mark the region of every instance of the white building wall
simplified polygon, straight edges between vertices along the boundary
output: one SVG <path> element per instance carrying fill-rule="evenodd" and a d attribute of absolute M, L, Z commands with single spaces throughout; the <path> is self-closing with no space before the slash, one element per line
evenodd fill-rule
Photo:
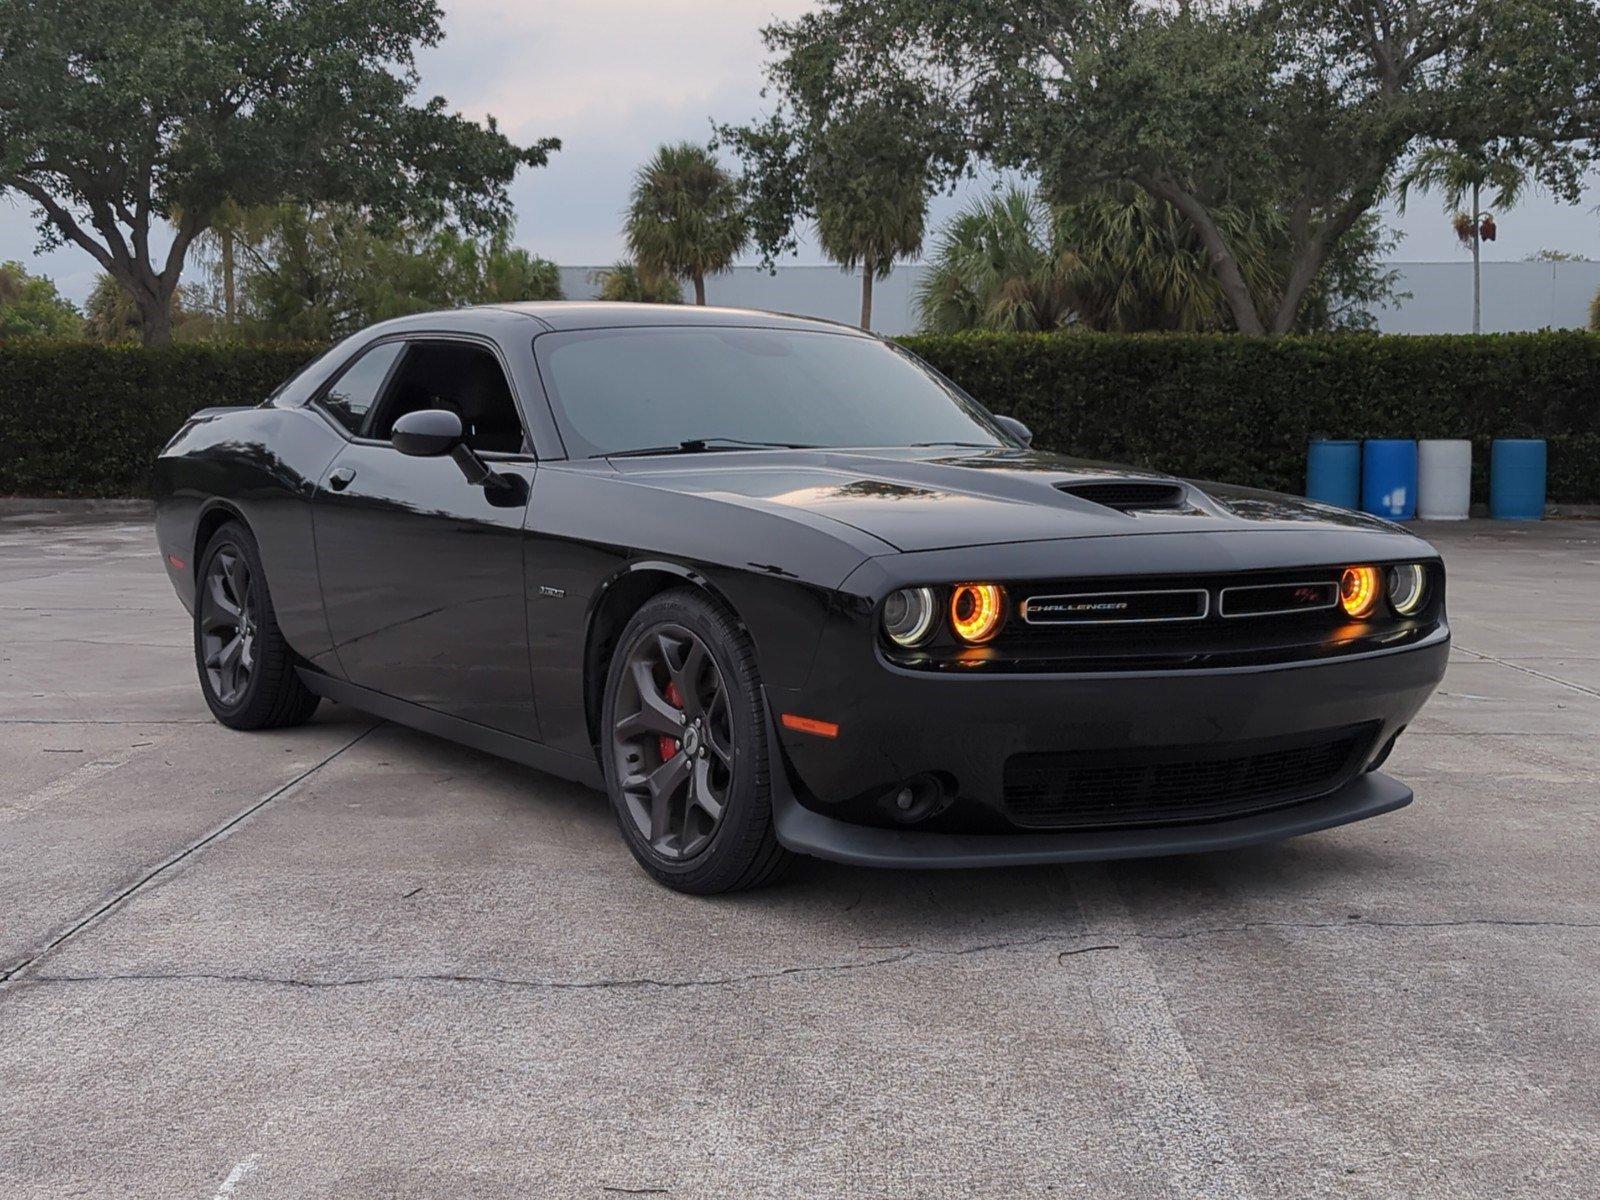
<path fill-rule="evenodd" d="M 1589 304 L 1600 289 L 1600 263 L 1548 263 L 1494 262 L 1483 265 L 1483 327 L 1486 332 L 1530 331 L 1545 328 L 1581 328 L 1587 325 Z M 859 318 L 860 278 L 829 266 L 783 265 L 773 274 L 756 267 L 741 267 L 707 281 L 708 303 L 799 314 L 855 324 Z M 1397 293 L 1410 293 L 1391 308 L 1377 314 L 1380 331 L 1388 333 L 1465 333 L 1471 330 L 1472 278 L 1470 262 L 1398 262 Z M 923 267 L 908 264 L 875 285 L 874 330 L 893 335 L 914 332 L 917 325 L 913 295 Z M 595 267 L 562 267 L 561 280 L 568 299 L 592 299 L 599 289 L 588 280 Z"/>

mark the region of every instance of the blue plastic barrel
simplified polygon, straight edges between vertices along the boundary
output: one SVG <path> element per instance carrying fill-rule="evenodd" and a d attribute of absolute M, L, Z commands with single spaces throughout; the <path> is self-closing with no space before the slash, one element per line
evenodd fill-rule
<path fill-rule="evenodd" d="M 1306 496 L 1310 499 L 1350 509 L 1356 509 L 1360 502 L 1360 445 L 1358 441 L 1317 439 L 1310 442 L 1307 456 Z"/>
<path fill-rule="evenodd" d="M 1418 475 L 1417 443 L 1410 439 L 1369 439 L 1363 444 L 1362 511 L 1392 520 L 1409 520 L 1415 518 Z"/>
<path fill-rule="evenodd" d="M 1507 520 L 1538 520 L 1543 518 L 1546 497 L 1547 447 L 1544 439 L 1497 439 L 1492 443 L 1490 469 L 1490 513 L 1493 518 Z"/>

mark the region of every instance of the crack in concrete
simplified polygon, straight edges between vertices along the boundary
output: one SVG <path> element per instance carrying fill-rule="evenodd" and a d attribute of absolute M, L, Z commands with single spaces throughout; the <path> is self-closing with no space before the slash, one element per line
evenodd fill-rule
<path fill-rule="evenodd" d="M 953 947 L 907 947 L 897 953 L 864 959 L 818 964 L 797 964 L 738 974 L 678 979 L 644 976 L 579 979 L 546 979 L 460 972 L 386 973 L 330 979 L 220 972 L 144 972 L 35 975 L 10 979 L 16 985 L 184 982 L 188 981 L 285 987 L 321 991 L 392 984 L 462 984 L 535 991 L 642 990 L 688 990 L 736 986 L 795 977 L 873 970 L 923 959 L 962 957 L 1068 943 L 1111 934 L 1132 941 L 1177 941 L 1200 937 L 1245 934 L 1264 929 L 1328 930 L 1333 929 L 1430 929 L 1484 927 L 1600 929 L 1600 923 L 1498 918 L 1471 918 L 1433 921 L 1346 920 L 1342 921 L 1250 921 L 1231 925 L 1167 931 L 1145 930 L 1046 934 Z M 1121 943 L 1101 941 L 1085 947 L 1066 946 L 1055 954 L 1058 964 L 1074 955 L 1123 949 Z"/>

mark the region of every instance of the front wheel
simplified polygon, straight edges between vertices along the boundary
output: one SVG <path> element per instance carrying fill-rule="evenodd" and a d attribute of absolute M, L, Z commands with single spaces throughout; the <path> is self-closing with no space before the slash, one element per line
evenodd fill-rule
<path fill-rule="evenodd" d="M 670 591 L 648 600 L 623 631 L 608 673 L 602 711 L 602 755 L 608 791 L 625 840 L 644 869 L 665 886 L 688 893 L 711 894 L 759 886 L 776 879 L 792 857 L 775 839 L 764 711 L 751 641 L 724 610 L 691 591 Z"/>
<path fill-rule="evenodd" d="M 208 544 L 200 562 L 194 616 L 195 652 L 202 693 L 216 720 L 232 728 L 248 730 L 296 725 L 310 719 L 320 699 L 303 685 L 294 667 L 293 655 L 278 626 L 255 538 L 241 522 L 229 521 L 219 528 Z"/>

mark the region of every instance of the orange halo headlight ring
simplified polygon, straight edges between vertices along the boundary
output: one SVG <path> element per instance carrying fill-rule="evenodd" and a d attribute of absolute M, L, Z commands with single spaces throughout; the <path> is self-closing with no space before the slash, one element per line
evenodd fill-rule
<path fill-rule="evenodd" d="M 1003 621 L 1005 606 L 1005 593 L 999 585 L 985 583 L 962 583 L 952 589 L 949 609 L 952 626 L 960 641 L 975 645 L 990 641 L 998 632 Z"/>
<path fill-rule="evenodd" d="M 1372 566 L 1355 566 L 1344 569 L 1340 583 L 1340 603 L 1347 615 L 1353 618 L 1365 618 L 1371 616 L 1383 591 L 1382 577 L 1378 569 Z"/>

